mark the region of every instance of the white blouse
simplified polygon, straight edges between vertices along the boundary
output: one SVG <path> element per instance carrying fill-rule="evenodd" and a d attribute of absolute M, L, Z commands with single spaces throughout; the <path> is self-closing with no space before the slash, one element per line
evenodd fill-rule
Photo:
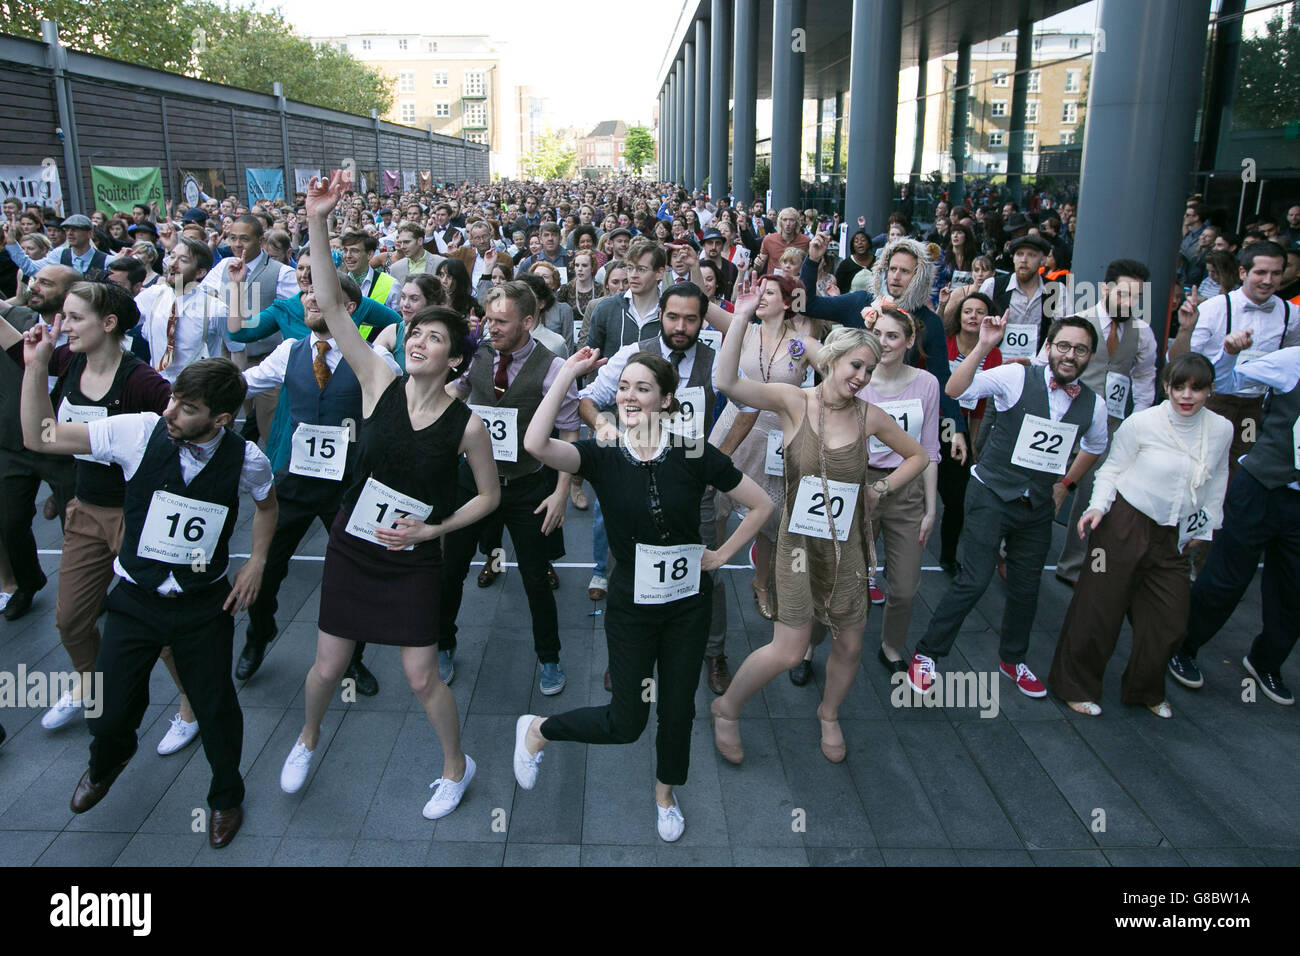
<path fill-rule="evenodd" d="M 1211 530 L 1222 525 L 1222 507 L 1228 479 L 1228 455 L 1234 431 L 1229 420 L 1204 408 L 1188 419 L 1178 415 L 1168 400 L 1156 406 L 1134 413 L 1119 426 L 1112 439 L 1109 456 L 1096 473 L 1090 508 L 1107 514 L 1118 492 L 1128 503 L 1161 526 L 1177 526 L 1181 520 L 1204 508 Z"/>

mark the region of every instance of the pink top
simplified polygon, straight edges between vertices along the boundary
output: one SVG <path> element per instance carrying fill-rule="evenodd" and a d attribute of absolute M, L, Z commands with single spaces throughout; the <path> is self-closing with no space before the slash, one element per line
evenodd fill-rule
<path fill-rule="evenodd" d="M 889 396 L 882 395 L 871 382 L 858 392 L 858 397 L 879 406 L 895 418 L 899 425 L 921 444 L 933 463 L 940 461 L 939 436 L 939 385 L 935 375 L 919 369 L 914 380 L 897 394 Z M 892 470 L 902 464 L 903 458 L 874 436 L 870 440 L 869 465 L 874 468 Z"/>

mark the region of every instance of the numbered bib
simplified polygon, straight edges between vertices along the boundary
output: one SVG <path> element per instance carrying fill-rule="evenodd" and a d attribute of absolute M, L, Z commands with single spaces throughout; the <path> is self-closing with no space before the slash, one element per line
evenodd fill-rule
<path fill-rule="evenodd" d="M 703 386 L 677 388 L 675 395 L 680 406 L 680 411 L 672 420 L 671 428 L 693 441 L 702 438 L 707 410 L 705 406 L 705 394 Z"/>
<path fill-rule="evenodd" d="M 1038 351 L 1038 326 L 1030 324 L 1020 325 L 1007 324 L 1000 348 L 1003 359 L 1012 358 L 1023 358 L 1030 359 L 1034 358 Z"/>
<path fill-rule="evenodd" d="M 1190 540 L 1210 541 L 1214 534 L 1210 527 L 1210 522 L 1206 512 L 1203 508 L 1192 514 L 1184 517 L 1180 520 L 1179 529 L 1178 548 L 1181 552 Z"/>
<path fill-rule="evenodd" d="M 483 405 L 472 405 L 468 407 L 481 418 L 489 434 L 491 441 L 494 460 L 502 462 L 518 462 L 518 408 L 501 408 Z"/>
<path fill-rule="evenodd" d="M 784 475 L 784 462 L 783 433 L 778 430 L 768 432 L 767 439 L 764 472 L 765 474 L 779 477 Z M 1300 451 L 1297 451 L 1298 457 L 1300 457 Z"/>
<path fill-rule="evenodd" d="M 1237 356 L 1237 365 L 1271 354 L 1269 349 L 1255 348 L 1242 350 Z M 1267 389 L 1265 385 L 1251 381 L 1247 384 L 1244 384 L 1235 394 L 1249 397 L 1260 396 L 1264 395 Z"/>
<path fill-rule="evenodd" d="M 1065 474 L 1077 431 L 1077 425 L 1054 421 L 1027 414 L 1023 419 L 1011 458 L 1012 463 L 1032 470 L 1061 475 Z"/>
<path fill-rule="evenodd" d="M 383 545 L 374 533 L 380 527 L 397 530 L 396 519 L 405 518 L 421 522 L 431 514 L 432 506 L 398 492 L 370 477 L 366 482 L 349 518 L 346 531 L 355 536 Z M 403 550 L 413 550 L 413 545 Z"/>
<path fill-rule="evenodd" d="M 698 340 L 717 352 L 722 349 L 723 335 L 721 331 L 711 327 L 706 329 L 702 329 L 699 333 Z"/>
<path fill-rule="evenodd" d="M 923 407 L 920 399 L 909 399 L 876 403 L 880 409 L 889 414 L 908 435 L 919 442 L 923 423 Z M 887 454 L 894 451 L 873 434 L 869 440 L 869 454 Z"/>
<path fill-rule="evenodd" d="M 1117 372 L 1107 371 L 1105 387 L 1105 398 L 1108 415 L 1115 418 L 1123 419 L 1127 414 L 1128 402 L 1132 389 L 1132 381 L 1130 377 Z"/>
<path fill-rule="evenodd" d="M 965 410 L 973 410 L 978 406 L 979 399 L 970 399 L 968 400 L 959 400 L 958 405 Z M 949 359 L 949 367 L 950 375 L 956 370 L 963 360 L 962 358 Z"/>
<path fill-rule="evenodd" d="M 705 549 L 703 545 L 654 546 L 638 543 L 636 547 L 634 581 L 634 604 L 664 604 L 697 594 L 699 590 L 702 555 Z"/>
<path fill-rule="evenodd" d="M 108 417 L 108 409 L 102 406 L 74 405 L 65 397 L 62 401 L 59 408 L 57 418 L 60 423 L 81 423 L 85 424 Z M 97 461 L 93 456 L 88 454 L 73 456 L 79 460 L 91 462 Z"/>
<path fill-rule="evenodd" d="M 831 540 L 830 518 L 834 518 L 835 536 L 840 541 L 847 541 L 852 524 L 860 487 L 857 483 L 826 480 L 830 495 L 828 502 L 821 477 L 805 476 L 800 480 L 788 527 L 789 532 Z"/>
<path fill-rule="evenodd" d="M 338 481 L 342 479 L 345 470 L 350 431 L 346 426 L 326 426 L 301 423 L 292 435 L 289 470 L 292 474 Z"/>
<path fill-rule="evenodd" d="M 205 564 L 215 552 L 229 509 L 222 505 L 189 498 L 159 490 L 153 493 L 136 552 L 138 557 L 178 565 L 191 565 L 200 560 Z"/>

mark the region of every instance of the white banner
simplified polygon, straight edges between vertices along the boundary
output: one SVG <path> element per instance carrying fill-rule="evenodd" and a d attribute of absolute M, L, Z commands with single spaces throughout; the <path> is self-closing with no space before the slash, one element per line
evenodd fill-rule
<path fill-rule="evenodd" d="M 26 166 L 0 166 L 0 199 L 16 198 L 24 204 L 33 203 L 53 208 L 60 217 L 65 216 L 58 166 L 52 163 Z"/>
<path fill-rule="evenodd" d="M 322 172 L 318 169 L 306 169 L 294 168 L 294 191 L 300 193 L 306 193 L 308 189 L 310 181 L 313 177 L 320 177 Z"/>
<path fill-rule="evenodd" d="M 415 170 L 402 170 L 402 187 L 403 191 L 416 189 L 417 174 Z"/>

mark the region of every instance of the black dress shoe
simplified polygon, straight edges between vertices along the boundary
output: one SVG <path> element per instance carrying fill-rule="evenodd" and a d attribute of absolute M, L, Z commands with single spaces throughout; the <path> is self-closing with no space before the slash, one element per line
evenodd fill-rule
<path fill-rule="evenodd" d="M 812 674 L 812 663 L 809 659 L 800 662 L 797 666 L 789 671 L 789 677 L 792 683 L 797 686 L 804 686 L 811 680 Z"/>
<path fill-rule="evenodd" d="M 896 661 L 890 660 L 884 652 L 883 648 L 878 648 L 878 659 L 883 666 L 892 673 L 907 673 L 909 666 L 908 660 L 900 660 Z"/>
<path fill-rule="evenodd" d="M 222 848 L 229 844 L 237 833 L 242 823 L 242 806 L 226 810 L 212 811 L 210 819 L 209 832 L 209 844 L 211 848 L 216 849 Z"/>
<path fill-rule="evenodd" d="M 97 783 L 91 781 L 89 767 L 83 774 L 78 783 L 70 802 L 70 809 L 75 813 L 83 813 L 91 809 L 106 796 L 115 780 L 125 770 L 130 757 L 113 770 L 104 781 Z"/>
<path fill-rule="evenodd" d="M 247 680 L 253 676 L 261 666 L 269 642 L 279 631 L 273 631 L 270 637 L 264 640 L 256 638 L 250 634 L 247 637 L 245 646 L 237 663 L 235 674 L 237 680 Z"/>
<path fill-rule="evenodd" d="M 354 680 L 357 693 L 363 696 L 371 697 L 377 695 L 379 691 L 379 686 L 376 678 L 362 662 L 358 660 L 352 662 L 345 673 L 344 678 Z"/>
<path fill-rule="evenodd" d="M 547 580 L 549 585 L 552 590 L 557 590 L 560 585 L 558 575 L 553 566 L 548 563 Z"/>
<path fill-rule="evenodd" d="M 35 592 L 21 589 L 12 594 L 4 611 L 4 618 L 9 621 L 15 621 L 27 614 L 33 603 Z"/>
<path fill-rule="evenodd" d="M 490 566 L 486 565 L 480 572 L 477 577 L 477 585 L 481 588 L 485 588 L 491 585 L 500 574 L 502 572 L 492 569 Z"/>

